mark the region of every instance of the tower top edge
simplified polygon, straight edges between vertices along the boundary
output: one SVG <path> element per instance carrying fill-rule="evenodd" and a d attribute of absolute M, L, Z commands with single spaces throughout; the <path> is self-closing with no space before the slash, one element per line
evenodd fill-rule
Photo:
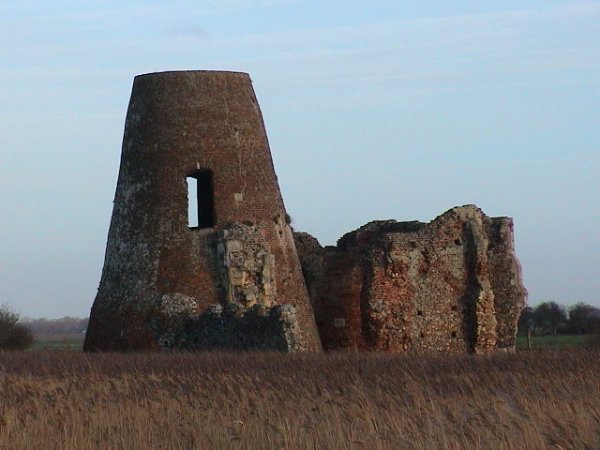
<path fill-rule="evenodd" d="M 177 76 L 192 77 L 214 76 L 231 77 L 244 77 L 249 78 L 249 74 L 245 72 L 221 70 L 174 70 L 170 71 L 164 71 L 152 72 L 136 75 L 134 79 L 143 78 L 165 78 Z"/>

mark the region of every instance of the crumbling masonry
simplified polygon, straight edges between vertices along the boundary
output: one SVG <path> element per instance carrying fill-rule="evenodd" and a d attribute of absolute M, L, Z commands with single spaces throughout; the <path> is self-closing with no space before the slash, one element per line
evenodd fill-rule
<path fill-rule="evenodd" d="M 513 226 L 510 217 L 488 218 L 473 204 L 451 209 L 428 224 L 417 222 L 375 221 L 341 237 L 336 247 L 321 247 L 316 239 L 306 233 L 296 233 L 295 237 L 324 349 L 339 349 L 350 348 L 391 351 L 430 350 L 482 352 L 499 349 L 510 350 L 514 349 L 517 321 L 526 299 L 526 291 L 522 284 L 520 267 L 513 248 Z"/>
<path fill-rule="evenodd" d="M 514 348 L 517 321 L 526 296 L 513 246 L 512 223 L 509 218 L 488 218 L 475 206 L 456 207 L 429 223 L 385 221 L 372 222 L 340 238 L 337 247 L 321 247 L 316 239 L 305 233 L 292 233 L 277 182 L 260 110 L 248 74 L 232 72 L 191 71 L 146 74 L 135 78 L 126 121 L 120 167 L 102 277 L 92 309 L 84 346 L 85 350 L 187 349 L 272 349 L 286 351 L 319 351 L 325 349 L 363 349 L 392 351 L 433 350 L 478 352 Z"/>

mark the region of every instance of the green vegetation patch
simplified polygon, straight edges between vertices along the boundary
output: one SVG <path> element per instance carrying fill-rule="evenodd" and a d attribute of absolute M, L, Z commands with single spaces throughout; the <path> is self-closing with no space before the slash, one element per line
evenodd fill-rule
<path fill-rule="evenodd" d="M 591 335 L 551 335 L 531 336 L 531 344 L 532 348 L 557 348 L 580 347 L 584 347 L 592 344 L 597 336 L 589 334 Z M 527 349 L 527 336 L 521 335 L 517 337 L 517 348 L 522 349 Z"/>
<path fill-rule="evenodd" d="M 34 337 L 34 343 L 33 350 L 72 350 L 81 351 L 83 348 L 83 342 L 85 337 L 85 333 L 65 333 L 63 334 L 36 334 Z"/>

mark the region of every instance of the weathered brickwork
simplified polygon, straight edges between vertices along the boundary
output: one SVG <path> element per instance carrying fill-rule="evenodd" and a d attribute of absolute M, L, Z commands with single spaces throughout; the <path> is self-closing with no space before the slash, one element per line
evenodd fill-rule
<path fill-rule="evenodd" d="M 91 313 L 85 344 L 85 350 L 115 350 L 148 349 L 174 346 L 195 348 L 226 347 L 240 348 L 251 347 L 320 351 L 320 342 L 272 161 L 261 113 L 248 74 L 232 72 L 193 71 L 146 74 L 135 78 L 125 126 L 120 169 L 101 282 Z M 193 228 L 188 227 L 188 195 L 186 178 L 209 172 L 211 188 L 209 227 Z"/>
<path fill-rule="evenodd" d="M 513 248 L 512 220 L 508 218 L 489 218 L 476 206 L 468 205 L 451 209 L 428 224 L 416 222 L 375 221 L 341 237 L 336 247 L 321 247 L 313 237 L 305 233 L 296 233 L 295 237 L 323 346 L 327 349 L 352 348 L 391 351 L 422 351 L 426 350 L 483 352 L 499 349 L 514 349 L 518 316 L 525 303 L 526 291 L 522 283 L 520 267 Z"/>

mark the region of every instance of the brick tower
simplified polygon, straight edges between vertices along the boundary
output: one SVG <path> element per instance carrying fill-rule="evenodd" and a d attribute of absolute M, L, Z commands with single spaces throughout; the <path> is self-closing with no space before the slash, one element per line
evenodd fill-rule
<path fill-rule="evenodd" d="M 291 230 L 275 174 L 261 112 L 247 73 L 215 71 L 185 71 L 144 74 L 135 78 L 126 120 L 119 175 L 100 286 L 92 308 L 84 350 L 123 350 L 169 348 L 209 349 L 214 348 L 265 348 L 289 351 L 318 351 L 321 347 Z"/>

